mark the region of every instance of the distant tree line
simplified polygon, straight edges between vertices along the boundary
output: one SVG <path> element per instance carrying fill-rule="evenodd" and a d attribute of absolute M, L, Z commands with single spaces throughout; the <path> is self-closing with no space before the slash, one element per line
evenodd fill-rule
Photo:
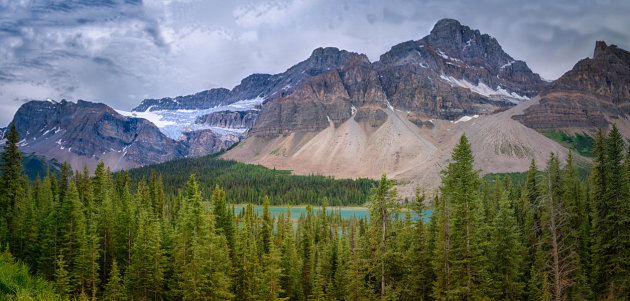
<path fill-rule="evenodd" d="M 129 170 L 128 174 L 134 187 L 144 178 L 146 180 L 154 174 L 158 174 L 164 186 L 164 193 L 168 195 L 176 195 L 178 190 L 185 186 L 190 175 L 194 174 L 201 188 L 203 196 L 207 198 L 216 184 L 225 190 L 227 199 L 232 203 L 250 203 L 262 205 L 265 196 L 269 197 L 271 205 L 302 204 L 321 205 L 322 199 L 327 198 L 331 206 L 363 205 L 369 198 L 370 189 L 376 182 L 370 179 L 360 178 L 355 180 L 349 179 L 335 179 L 331 177 L 316 175 L 304 176 L 292 175 L 290 171 L 270 169 L 260 165 L 246 164 L 230 160 L 219 159 L 215 156 L 204 156 L 204 157 L 180 159 Z"/>

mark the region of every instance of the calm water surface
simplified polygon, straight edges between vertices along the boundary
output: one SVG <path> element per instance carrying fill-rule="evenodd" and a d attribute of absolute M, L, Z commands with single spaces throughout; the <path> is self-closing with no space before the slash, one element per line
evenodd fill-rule
<path fill-rule="evenodd" d="M 369 216 L 369 208 L 353 207 L 327 207 L 326 209 L 327 213 L 340 212 L 343 218 L 365 218 Z M 277 217 L 281 211 L 286 218 L 289 206 L 270 206 L 270 212 L 272 216 Z M 303 215 L 306 216 L 306 207 L 291 207 L 292 218 L 296 219 Z M 425 210 L 422 217 L 427 223 L 433 211 L 433 210 Z M 239 214 L 247 205 L 234 205 L 236 214 Z M 263 210 L 263 206 L 254 206 L 255 214 L 261 215 Z M 414 219 L 418 218 L 418 214 L 414 212 L 411 212 L 411 218 Z M 320 207 L 313 207 L 314 214 L 323 209 Z M 403 211 L 399 213 L 400 218 L 404 218 L 406 212 Z"/>

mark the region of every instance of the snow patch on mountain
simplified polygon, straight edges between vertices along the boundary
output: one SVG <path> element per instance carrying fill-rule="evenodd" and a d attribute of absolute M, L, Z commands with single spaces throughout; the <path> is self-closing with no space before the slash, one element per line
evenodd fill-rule
<path fill-rule="evenodd" d="M 463 116 L 459 119 L 456 121 L 450 121 L 455 124 L 462 122 L 466 122 L 479 117 L 479 115 L 474 115 L 472 116 Z"/>
<path fill-rule="evenodd" d="M 451 57 L 447 55 L 440 49 L 438 49 L 438 53 L 443 59 L 455 61 L 461 62 L 461 60 L 456 58 Z"/>
<path fill-rule="evenodd" d="M 223 128 L 215 127 L 205 124 L 199 124 L 195 123 L 198 117 L 215 112 L 224 111 L 241 111 L 256 110 L 256 107 L 260 105 L 264 102 L 264 98 L 260 97 L 251 99 L 238 101 L 228 105 L 201 110 L 186 110 L 182 109 L 176 110 L 161 110 L 151 111 L 149 107 L 145 112 L 141 112 L 135 111 L 131 112 L 119 110 L 115 110 L 121 115 L 133 118 L 142 118 L 148 120 L 158 127 L 161 132 L 170 138 L 175 139 L 179 139 L 184 132 L 209 129 L 221 135 L 231 134 L 240 137 L 244 136 L 249 129 L 233 128 Z"/>
<path fill-rule="evenodd" d="M 513 60 L 511 61 L 510 61 L 500 67 L 500 69 L 503 69 L 510 66 L 511 65 L 516 61 Z"/>
<path fill-rule="evenodd" d="M 517 104 L 523 101 L 529 100 L 529 97 L 520 95 L 514 92 L 510 92 L 500 86 L 497 86 L 497 89 L 493 89 L 482 82 L 480 82 L 476 85 L 473 84 L 464 79 L 459 80 L 452 76 L 440 75 L 440 78 L 447 82 L 452 86 L 456 86 L 468 89 L 473 92 L 489 98 L 493 100 L 507 100 L 513 103 Z"/>

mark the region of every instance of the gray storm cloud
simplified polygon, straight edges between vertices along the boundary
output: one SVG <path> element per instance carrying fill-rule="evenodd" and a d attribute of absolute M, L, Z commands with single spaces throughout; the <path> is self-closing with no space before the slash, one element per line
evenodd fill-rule
<path fill-rule="evenodd" d="M 250 73 L 277 73 L 306 58 L 315 47 L 333 46 L 366 54 L 373 61 L 395 44 L 427 35 L 436 21 L 445 17 L 458 19 L 464 24 L 494 36 L 509 54 L 528 63 L 533 70 L 548 79 L 556 78 L 569 69 L 580 59 L 591 55 L 596 39 L 630 50 L 630 1 L 506 1 L 484 0 L 473 1 L 353 0 L 231 1 L 179 0 L 121 1 L 26 1 L 0 0 L 0 126 L 6 125 L 23 102 L 33 99 L 82 99 L 103 102 L 120 109 L 131 109 L 144 98 L 184 95 L 215 87 L 231 88 Z"/>

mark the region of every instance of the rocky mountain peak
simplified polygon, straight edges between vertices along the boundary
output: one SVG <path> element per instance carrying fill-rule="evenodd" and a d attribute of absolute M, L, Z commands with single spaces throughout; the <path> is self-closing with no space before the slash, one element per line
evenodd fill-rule
<path fill-rule="evenodd" d="M 357 55 L 357 53 L 349 52 L 345 50 L 341 50 L 335 47 L 327 47 L 323 48 L 321 47 L 313 50 L 312 54 L 307 60 L 303 62 L 306 70 L 309 75 L 313 76 L 321 73 L 331 69 L 335 67 L 339 66 L 347 61 L 351 58 Z"/>
<path fill-rule="evenodd" d="M 460 59 L 471 65 L 482 66 L 486 68 L 498 69 L 499 67 L 514 61 L 512 57 L 505 53 L 496 39 L 486 34 L 481 34 L 479 30 L 474 30 L 467 26 L 461 25 L 458 20 L 448 19 L 442 19 L 436 23 L 430 34 L 422 39 L 441 51 L 447 56 Z"/>
<path fill-rule="evenodd" d="M 593 57 L 593 60 L 602 60 L 609 64 L 615 65 L 616 64 L 621 64 L 627 66 L 630 62 L 630 52 L 623 49 L 617 47 L 617 45 L 608 45 L 603 41 L 597 41 L 596 44 Z"/>
<path fill-rule="evenodd" d="M 600 56 L 604 55 L 608 47 L 605 41 L 596 41 L 596 43 L 593 58 L 602 57 Z M 612 46 L 614 46 L 613 44 Z"/>

